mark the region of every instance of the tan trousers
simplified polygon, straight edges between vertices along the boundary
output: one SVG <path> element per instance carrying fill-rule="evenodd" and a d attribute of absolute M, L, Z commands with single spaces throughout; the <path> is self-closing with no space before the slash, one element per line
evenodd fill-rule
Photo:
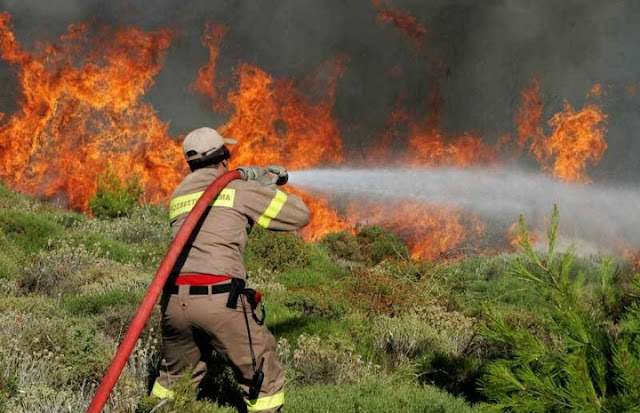
<path fill-rule="evenodd" d="M 161 398 L 168 398 L 172 396 L 171 386 L 188 368 L 193 368 L 193 381 L 198 384 L 203 379 L 207 369 L 205 361 L 210 356 L 202 353 L 207 348 L 213 348 L 227 359 L 235 372 L 238 383 L 244 392 L 248 412 L 278 412 L 284 402 L 284 391 L 285 373 L 277 358 L 275 339 L 266 327 L 256 323 L 251 316 L 251 309 L 245 297 L 239 298 L 237 309 L 226 308 L 228 293 L 203 295 L 189 295 L 189 286 L 180 286 L 178 294 L 162 296 L 162 319 L 163 359 L 159 376 L 152 390 L 152 394 Z M 254 374 L 244 311 L 247 312 L 254 352 L 258 365 L 264 357 L 264 379 L 258 398 L 254 400 L 248 400 L 248 391 Z"/>

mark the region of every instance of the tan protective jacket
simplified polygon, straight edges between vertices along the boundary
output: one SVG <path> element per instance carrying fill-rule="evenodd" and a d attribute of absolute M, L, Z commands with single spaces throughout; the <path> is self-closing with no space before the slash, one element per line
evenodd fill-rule
<path fill-rule="evenodd" d="M 256 224 L 270 230 L 283 231 L 291 231 L 304 227 L 310 220 L 309 210 L 299 197 L 285 193 L 272 185 L 264 185 L 255 181 L 233 180 L 214 201 L 210 210 L 206 212 L 203 222 L 191 244 L 187 244 L 178 260 L 177 267 L 179 273 L 197 273 L 229 276 L 239 278 L 247 278 L 243 260 L 243 254 L 251 227 Z M 169 206 L 169 213 L 174 237 L 188 214 L 208 186 L 223 173 L 214 168 L 202 168 L 188 175 L 172 194 Z"/>

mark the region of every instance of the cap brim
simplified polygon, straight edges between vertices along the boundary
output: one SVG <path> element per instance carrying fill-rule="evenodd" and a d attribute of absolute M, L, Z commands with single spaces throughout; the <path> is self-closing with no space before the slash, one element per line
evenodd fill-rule
<path fill-rule="evenodd" d="M 237 140 L 236 139 L 228 138 L 223 138 L 223 140 L 225 144 L 229 144 L 233 145 L 237 144 Z"/>

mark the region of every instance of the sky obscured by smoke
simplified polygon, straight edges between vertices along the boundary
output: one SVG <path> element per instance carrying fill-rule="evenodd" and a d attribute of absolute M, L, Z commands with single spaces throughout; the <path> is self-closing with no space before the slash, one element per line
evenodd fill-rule
<path fill-rule="evenodd" d="M 56 40 L 70 24 L 95 18 L 115 26 L 136 25 L 148 30 L 170 27 L 181 33 L 171 47 L 165 65 L 146 97 L 158 111 L 161 119 L 171 122 L 171 132 L 175 137 L 201 125 L 218 125 L 226 118 L 209 110 L 207 101 L 188 90 L 198 70 L 208 59 L 208 51 L 199 42 L 206 21 L 227 25 L 231 29 L 222 45 L 218 68 L 221 77 L 231 79 L 234 67 L 241 61 L 255 64 L 277 77 L 302 78 L 317 69 L 322 63 L 342 54 L 348 55 L 347 70 L 338 85 L 334 112 L 349 150 L 368 145 L 380 132 L 400 93 L 404 95 L 404 105 L 417 114 L 429 115 L 428 98 L 438 88 L 442 97 L 442 129 L 452 137 L 466 131 L 483 136 L 492 143 L 503 133 L 514 133 L 513 119 L 522 88 L 536 74 L 540 80 L 545 104 L 545 120 L 561 109 L 565 98 L 577 109 L 583 106 L 585 95 L 595 83 L 603 83 L 605 94 L 600 101 L 609 118 L 607 140 L 610 146 L 600 166 L 589 171 L 596 182 L 635 182 L 640 171 L 640 94 L 631 96 L 626 89 L 640 83 L 640 2 L 633 0 L 590 1 L 584 0 L 403 0 L 388 3 L 396 9 L 409 12 L 428 27 L 422 47 L 414 48 L 390 25 L 378 20 L 376 9 L 369 0 L 278 0 L 196 1 L 2 0 L 0 10 L 12 13 L 17 39 L 29 50 L 36 40 Z M 10 113 L 15 109 L 15 75 L 7 65 L 0 61 L 0 111 Z M 397 64 L 403 69 L 400 77 L 390 78 L 389 73 Z"/>

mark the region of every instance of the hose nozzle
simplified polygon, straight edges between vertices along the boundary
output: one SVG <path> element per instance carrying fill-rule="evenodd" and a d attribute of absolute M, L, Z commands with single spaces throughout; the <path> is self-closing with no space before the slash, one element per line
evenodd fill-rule
<path fill-rule="evenodd" d="M 279 186 L 285 185 L 288 181 L 288 173 L 284 167 L 272 165 L 267 167 L 267 170 L 275 175 L 275 176 L 272 181 L 274 183 Z"/>

